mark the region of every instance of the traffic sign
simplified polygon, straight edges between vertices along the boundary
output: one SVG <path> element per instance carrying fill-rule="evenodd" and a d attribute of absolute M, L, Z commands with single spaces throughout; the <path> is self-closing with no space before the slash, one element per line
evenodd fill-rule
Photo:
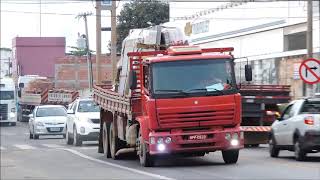
<path fill-rule="evenodd" d="M 305 83 L 310 84 L 315 84 L 320 82 L 320 61 L 316 59 L 311 58 L 302 62 L 299 69 L 299 74 L 301 78 Z"/>

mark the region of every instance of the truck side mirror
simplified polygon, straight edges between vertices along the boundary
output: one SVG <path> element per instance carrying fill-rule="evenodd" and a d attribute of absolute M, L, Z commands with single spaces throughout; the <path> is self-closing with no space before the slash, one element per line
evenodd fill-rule
<path fill-rule="evenodd" d="M 245 65 L 245 77 L 246 81 L 252 81 L 252 69 L 251 65 L 247 65 L 249 64 Z"/>
<path fill-rule="evenodd" d="M 19 83 L 19 88 L 24 88 L 24 83 Z"/>
<path fill-rule="evenodd" d="M 129 74 L 129 87 L 132 91 L 133 90 L 137 88 L 137 75 L 135 71 L 131 70 Z"/>

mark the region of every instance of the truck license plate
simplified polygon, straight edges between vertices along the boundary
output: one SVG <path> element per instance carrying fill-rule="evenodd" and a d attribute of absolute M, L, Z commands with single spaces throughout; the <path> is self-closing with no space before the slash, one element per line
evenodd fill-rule
<path fill-rule="evenodd" d="M 58 127 L 54 127 L 49 129 L 51 130 L 49 131 L 56 131 L 54 132 L 59 131 L 60 131 L 60 128 Z"/>
<path fill-rule="evenodd" d="M 189 140 L 202 140 L 207 139 L 207 135 L 191 135 L 190 137 L 189 135 Z"/>

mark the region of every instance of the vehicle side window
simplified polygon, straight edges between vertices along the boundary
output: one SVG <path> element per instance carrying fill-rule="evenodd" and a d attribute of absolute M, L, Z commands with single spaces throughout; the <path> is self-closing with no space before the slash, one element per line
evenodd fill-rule
<path fill-rule="evenodd" d="M 288 119 L 293 115 L 292 110 L 293 105 L 289 105 L 285 110 L 282 116 L 283 121 L 284 120 Z"/>

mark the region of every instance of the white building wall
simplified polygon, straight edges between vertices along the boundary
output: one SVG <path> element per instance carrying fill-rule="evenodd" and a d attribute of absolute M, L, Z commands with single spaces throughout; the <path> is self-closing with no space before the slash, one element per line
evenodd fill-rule
<path fill-rule="evenodd" d="M 12 51 L 7 50 L 5 49 L 1 49 L 0 52 L 1 56 L 0 63 L 0 70 L 1 68 L 0 74 L 1 76 L 5 76 L 9 75 L 9 71 L 10 67 L 9 66 L 10 62 L 12 62 Z"/>

